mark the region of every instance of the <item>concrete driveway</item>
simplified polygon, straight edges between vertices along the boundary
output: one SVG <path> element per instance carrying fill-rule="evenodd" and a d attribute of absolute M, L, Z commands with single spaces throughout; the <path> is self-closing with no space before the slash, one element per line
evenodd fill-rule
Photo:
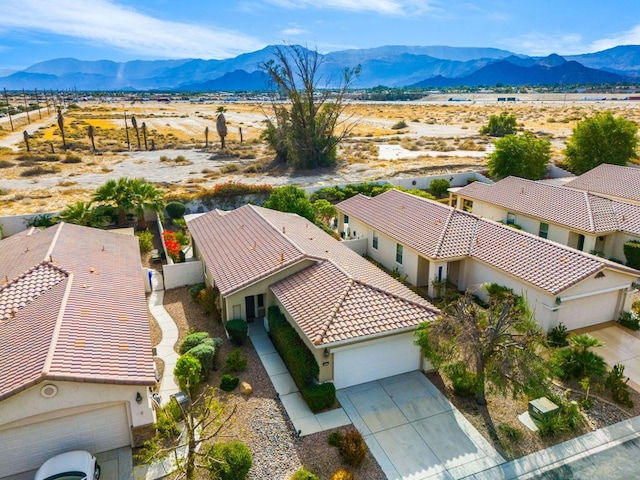
<path fill-rule="evenodd" d="M 455 479 L 461 478 L 505 462 L 495 450 L 422 373 L 417 371 L 339 390 L 337 396 L 342 406 L 356 428 L 362 433 L 369 448 L 389 480 Z"/>
<path fill-rule="evenodd" d="M 577 333 L 587 333 L 604 343 L 604 346 L 592 349 L 596 353 L 602 356 L 610 367 L 621 362 L 625 366 L 624 375 L 630 378 L 629 386 L 640 392 L 640 334 L 627 329 L 614 322 L 608 322 L 606 323 L 574 331 Z"/>

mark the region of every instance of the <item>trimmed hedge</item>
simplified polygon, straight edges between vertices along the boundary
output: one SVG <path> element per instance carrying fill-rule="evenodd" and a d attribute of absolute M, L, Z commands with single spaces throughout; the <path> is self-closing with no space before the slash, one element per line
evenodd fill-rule
<path fill-rule="evenodd" d="M 276 306 L 268 308 L 268 321 L 273 343 L 282 358 L 310 409 L 314 412 L 333 406 L 335 402 L 335 387 L 332 383 L 316 384 L 313 380 L 319 376 L 319 367 L 313 355 L 305 345 L 295 330 Z"/>
<path fill-rule="evenodd" d="M 225 374 L 221 376 L 220 388 L 227 392 L 234 390 L 238 386 L 239 382 L 239 378 L 229 374 Z"/>
<path fill-rule="evenodd" d="M 206 379 L 213 368 L 214 364 L 214 359 L 216 351 L 212 344 L 202 343 L 190 349 L 188 353 L 199 360 L 202 367 L 202 374 Z"/>
<path fill-rule="evenodd" d="M 232 341 L 239 345 L 243 344 L 248 332 L 248 326 L 247 322 L 243 319 L 233 319 L 228 321 L 225 325 L 225 327 Z"/>
<path fill-rule="evenodd" d="M 175 219 L 182 218 L 186 211 L 186 207 L 183 203 L 175 201 L 171 201 L 165 207 L 168 214 L 171 219 Z"/>
<path fill-rule="evenodd" d="M 626 259 L 626 265 L 632 268 L 640 269 L 640 241 L 636 240 L 630 240 L 624 244 L 623 248 Z"/>
<path fill-rule="evenodd" d="M 190 334 L 184 339 L 179 348 L 179 354 L 183 355 L 193 348 L 202 343 L 210 337 L 208 332 L 197 332 Z"/>

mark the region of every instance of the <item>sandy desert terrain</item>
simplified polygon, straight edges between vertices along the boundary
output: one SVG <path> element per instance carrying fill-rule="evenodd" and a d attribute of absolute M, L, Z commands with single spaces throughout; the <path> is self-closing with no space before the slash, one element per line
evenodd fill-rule
<path fill-rule="evenodd" d="M 583 101 L 580 95 L 518 95 L 518 102 L 496 102 L 497 95 L 453 95 L 466 101 L 447 101 L 452 95 L 431 95 L 421 102 L 371 103 L 351 103 L 345 113 L 357 124 L 341 145 L 337 167 L 318 171 L 293 173 L 273 162 L 273 154 L 260 139 L 269 105 L 254 103 L 224 103 L 228 128 L 227 147 L 223 152 L 214 126 L 219 103 L 170 102 L 118 103 L 80 102 L 64 111 L 66 154 L 54 111 L 31 112 L 29 124 L 24 114 L 13 118 L 14 128 L 12 133 L 8 117 L 0 118 L 0 215 L 56 211 L 77 200 L 88 200 L 93 190 L 109 179 L 123 176 L 143 178 L 175 193 L 192 194 L 221 182 L 234 181 L 264 184 L 330 185 L 370 180 L 482 169 L 493 148 L 492 139 L 478 133 L 491 116 L 506 111 L 515 114 L 521 128 L 551 139 L 553 161 L 562 161 L 564 146 L 577 122 L 597 111 L 606 110 L 640 123 L 640 102 L 624 100 Z M 93 154 L 87 131 L 89 125 L 94 126 L 96 150 Z M 23 134 L 27 130 L 31 152 L 27 153 Z M 136 119 L 140 144 L 131 123 L 132 115 Z M 143 122 L 147 133 L 147 150 L 141 130 Z M 205 146 L 205 128 L 209 130 L 209 146 Z M 399 122 L 407 123 L 405 128 L 397 128 Z M 128 129 L 123 128 L 125 111 Z M 149 150 L 153 141 L 156 150 Z"/>

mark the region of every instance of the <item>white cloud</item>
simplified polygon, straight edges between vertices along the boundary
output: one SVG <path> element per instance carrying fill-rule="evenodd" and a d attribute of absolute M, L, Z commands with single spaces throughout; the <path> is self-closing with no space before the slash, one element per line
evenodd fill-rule
<path fill-rule="evenodd" d="M 501 42 L 503 45 L 516 53 L 521 53 L 533 56 L 545 56 L 554 53 L 565 55 L 584 53 L 586 48 L 581 36 L 578 34 L 553 35 L 539 32 L 532 32 L 515 38 L 507 39 Z"/>
<path fill-rule="evenodd" d="M 282 30 L 281 34 L 284 36 L 296 36 L 308 34 L 310 32 L 307 30 L 295 27 L 290 27 L 292 28 L 287 28 L 283 30 Z"/>
<path fill-rule="evenodd" d="M 132 53 L 171 58 L 225 58 L 260 48 L 265 45 L 250 36 L 232 31 L 158 19 L 139 12 L 132 8 L 116 4 L 111 0 L 56 0 L 52 2 L 37 0 L 2 0 L 2 25 L 5 30 L 26 30 L 43 32 L 83 39 L 97 44 L 115 47 Z"/>
<path fill-rule="evenodd" d="M 314 8 L 342 10 L 356 12 L 371 12 L 390 15 L 401 15 L 422 13 L 431 9 L 432 0 L 336 0 L 264 0 L 270 4 L 289 9 L 314 7 Z"/>
<path fill-rule="evenodd" d="M 593 52 L 605 50 L 620 45 L 636 45 L 640 44 L 640 24 L 634 27 L 630 30 L 612 36 L 608 38 L 597 40 L 590 45 L 589 51 Z"/>

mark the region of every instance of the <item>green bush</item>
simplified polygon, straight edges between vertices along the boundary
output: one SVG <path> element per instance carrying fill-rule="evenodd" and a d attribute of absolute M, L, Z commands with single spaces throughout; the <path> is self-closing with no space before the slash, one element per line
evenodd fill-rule
<path fill-rule="evenodd" d="M 542 437 L 549 437 L 554 438 L 560 436 L 565 433 L 571 431 L 575 431 L 583 421 L 583 417 L 576 402 L 567 402 L 558 397 L 550 396 L 549 399 L 559 406 L 559 411 L 554 415 L 545 418 L 545 419 L 535 421 L 538 428 L 538 434 Z"/>
<path fill-rule="evenodd" d="M 339 447 L 343 437 L 342 433 L 339 431 L 333 431 L 328 435 L 327 439 L 327 443 L 332 446 L 337 448 Z"/>
<path fill-rule="evenodd" d="M 228 392 L 234 390 L 238 386 L 239 382 L 239 378 L 229 374 L 225 374 L 221 376 L 220 387 L 221 389 Z"/>
<path fill-rule="evenodd" d="M 473 373 L 469 372 L 465 363 L 463 362 L 459 362 L 454 364 L 448 365 L 443 369 L 443 373 L 451 380 L 454 392 L 458 395 L 465 397 L 470 397 L 475 395 L 477 390 L 477 376 Z"/>
<path fill-rule="evenodd" d="M 195 332 L 186 336 L 179 348 L 179 354 L 183 355 L 193 348 L 202 343 L 210 337 L 208 332 Z"/>
<path fill-rule="evenodd" d="M 296 332 L 277 307 L 273 306 L 268 309 L 268 321 L 273 343 L 290 372 L 303 397 L 311 410 L 315 412 L 332 407 L 335 402 L 335 386 L 331 383 L 325 383 L 320 385 L 313 383 L 319 373 L 319 367 L 312 353 L 305 345 Z"/>
<path fill-rule="evenodd" d="M 431 181 L 429 188 L 433 194 L 437 197 L 441 197 L 445 195 L 450 187 L 450 182 L 446 179 L 435 179 Z"/>
<path fill-rule="evenodd" d="M 154 236 L 152 232 L 148 230 L 137 232 L 135 234 L 138 239 L 139 243 L 140 252 L 145 253 L 151 251 L 153 247 L 153 238 Z"/>
<path fill-rule="evenodd" d="M 251 452 L 245 444 L 238 440 L 229 442 L 213 444 L 207 447 L 205 454 L 205 464 L 210 473 L 211 478 L 222 480 L 244 480 L 247 476 L 253 461 Z"/>
<path fill-rule="evenodd" d="M 201 292 L 202 290 L 206 289 L 206 285 L 203 283 L 199 283 L 189 288 L 189 294 L 191 298 L 195 301 L 196 301 L 198 296 Z"/>
<path fill-rule="evenodd" d="M 636 331 L 640 330 L 640 318 L 634 312 L 628 311 L 622 311 L 619 317 L 618 322 L 625 327 L 630 329 Z"/>
<path fill-rule="evenodd" d="M 291 476 L 290 480 L 320 480 L 319 477 L 305 469 L 306 468 L 301 468 L 295 472 L 293 476 Z"/>
<path fill-rule="evenodd" d="M 202 376 L 202 367 L 198 359 L 187 353 L 178 358 L 173 372 L 178 382 L 179 388 L 193 398 L 201 382 Z"/>
<path fill-rule="evenodd" d="M 246 321 L 242 319 L 233 319 L 228 321 L 225 325 L 226 330 L 228 333 L 231 340 L 235 343 L 239 345 L 243 344 L 248 332 L 248 325 Z"/>
<path fill-rule="evenodd" d="M 633 408 L 633 402 L 631 399 L 629 388 L 627 384 L 628 380 L 624 375 L 624 365 L 620 364 L 614 365 L 605 382 L 605 387 L 611 391 L 612 397 L 615 402 L 628 407 Z"/>
<path fill-rule="evenodd" d="M 355 429 L 349 429 L 344 435 L 340 443 L 339 451 L 344 461 L 349 465 L 356 467 L 362 464 L 366 456 L 367 449 L 366 444 L 360 432 Z"/>
<path fill-rule="evenodd" d="M 171 219 L 175 219 L 183 217 L 186 211 L 186 207 L 182 202 L 173 201 L 168 203 L 165 207 L 168 215 Z"/>
<path fill-rule="evenodd" d="M 506 112 L 504 112 L 499 115 L 490 115 L 488 124 L 482 127 L 479 134 L 497 137 L 503 137 L 507 135 L 515 134 L 517 130 L 517 120 L 515 116 Z"/>
<path fill-rule="evenodd" d="M 398 130 L 403 129 L 408 127 L 407 123 L 404 121 L 398 121 L 400 122 L 396 122 L 393 126 L 392 124 L 391 129 L 396 130 Z"/>
<path fill-rule="evenodd" d="M 248 360 L 244 355 L 240 349 L 236 349 L 231 352 L 227 358 L 225 368 L 226 371 L 236 372 L 243 371 L 247 368 Z"/>
<path fill-rule="evenodd" d="M 567 328 L 561 321 L 557 326 L 551 329 L 547 334 L 547 341 L 549 345 L 556 348 L 563 347 L 567 346 L 569 344 L 568 339 L 568 333 Z"/>
<path fill-rule="evenodd" d="M 508 424 L 499 424 L 497 428 L 500 433 L 506 438 L 511 441 L 516 442 L 523 438 L 523 434 L 522 430 L 516 427 L 512 426 Z"/>
<path fill-rule="evenodd" d="M 570 347 L 556 350 L 553 353 L 551 360 L 551 366 L 552 370 L 556 376 L 564 380 L 600 377 L 604 376 L 606 372 L 606 363 L 603 357 L 588 349 L 601 346 L 603 344 L 593 337 L 587 334 L 571 336 L 569 340 Z"/>
<path fill-rule="evenodd" d="M 202 373 L 205 379 L 208 377 L 214 365 L 215 349 L 211 344 L 201 343 L 188 351 L 189 354 L 193 356 L 199 360 L 202 367 Z M 205 339 L 211 341 L 212 343 L 212 339 Z"/>
<path fill-rule="evenodd" d="M 216 318 L 220 321 L 220 316 L 218 308 L 219 302 L 219 291 L 216 286 L 212 288 L 206 288 L 202 290 L 196 295 L 196 299 L 200 304 L 206 314 L 215 314 Z"/>
<path fill-rule="evenodd" d="M 623 248 L 624 254 L 626 258 L 626 265 L 632 268 L 640 269 L 640 241 L 636 240 L 630 240 L 624 244 Z"/>
<path fill-rule="evenodd" d="M 156 411 L 156 421 L 155 428 L 162 439 L 169 439 L 177 437 L 180 433 L 180 429 L 178 428 L 177 421 L 180 417 L 175 417 L 170 406 L 176 402 L 171 402 Z"/>

